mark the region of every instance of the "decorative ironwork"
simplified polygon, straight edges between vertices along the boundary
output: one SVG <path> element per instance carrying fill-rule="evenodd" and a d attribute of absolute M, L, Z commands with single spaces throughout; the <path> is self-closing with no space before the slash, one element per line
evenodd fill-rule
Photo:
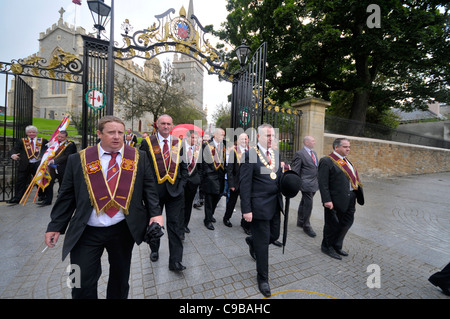
<path fill-rule="evenodd" d="M 36 77 L 49 79 L 66 81 L 67 82 L 82 83 L 82 71 L 83 69 L 81 60 L 76 55 L 66 52 L 59 48 L 58 47 L 56 54 L 52 56 L 49 63 L 45 58 L 34 55 L 25 59 L 12 60 L 11 63 L 0 62 L 0 73 L 11 73 L 17 75 Z"/>
<path fill-rule="evenodd" d="M 178 52 L 196 59 L 202 66 L 206 68 L 209 74 L 216 74 L 223 79 L 230 82 L 233 82 L 233 75 L 228 70 L 228 63 L 224 55 L 214 48 L 208 36 L 209 34 L 206 29 L 202 26 L 195 15 L 188 18 L 184 7 L 182 7 L 178 17 L 171 18 L 171 14 L 175 14 L 175 9 L 169 9 L 165 13 L 154 16 L 159 21 L 148 28 L 143 30 L 137 31 L 131 36 L 128 34 L 132 28 L 128 19 L 122 25 L 125 32 L 123 35 L 124 46 L 121 48 L 115 48 L 115 58 L 122 60 L 132 59 L 137 57 L 149 60 L 160 54 L 168 52 Z M 229 45 L 222 42 L 222 44 L 227 52 Z"/>

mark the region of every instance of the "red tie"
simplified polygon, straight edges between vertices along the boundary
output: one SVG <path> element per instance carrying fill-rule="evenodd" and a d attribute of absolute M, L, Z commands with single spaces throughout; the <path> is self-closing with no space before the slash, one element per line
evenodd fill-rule
<path fill-rule="evenodd" d="M 191 172 L 195 165 L 195 159 L 193 155 L 193 151 L 191 146 L 189 149 L 189 153 L 188 155 L 190 160 L 191 158 L 191 162 L 188 167 L 189 171 L 190 172 Z"/>
<path fill-rule="evenodd" d="M 310 153 L 313 160 L 315 164 L 317 164 L 316 161 L 315 157 L 312 150 L 311 149 Z"/>
<path fill-rule="evenodd" d="M 107 173 L 107 178 L 108 186 L 112 194 L 113 197 L 114 195 L 114 190 L 115 190 L 119 174 L 119 166 L 116 161 L 116 158 L 118 154 L 118 152 L 113 152 L 115 153 L 104 153 L 112 156 L 109 162 Z M 119 210 L 119 209 L 115 207 L 110 207 L 106 212 L 107 215 L 112 218 Z"/>
<path fill-rule="evenodd" d="M 34 156 L 35 151 L 34 144 L 34 139 L 30 139 L 31 141 L 31 151 Z"/>
<path fill-rule="evenodd" d="M 271 158 L 269 150 L 267 150 L 267 160 L 269 165 L 271 165 Z"/>
<path fill-rule="evenodd" d="M 163 155 L 166 166 L 168 169 L 169 163 L 169 150 L 168 143 L 167 139 L 162 140 L 164 141 L 163 151 Z"/>

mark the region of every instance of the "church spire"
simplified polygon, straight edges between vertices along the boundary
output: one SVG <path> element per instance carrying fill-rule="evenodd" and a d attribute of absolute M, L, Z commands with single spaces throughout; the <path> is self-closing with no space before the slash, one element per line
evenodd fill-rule
<path fill-rule="evenodd" d="M 194 11 L 193 0 L 190 0 L 189 3 L 188 11 L 186 19 L 187 18 L 195 28 L 196 23 L 195 25 L 195 20 L 193 19 L 191 19 L 192 14 L 194 14 Z"/>

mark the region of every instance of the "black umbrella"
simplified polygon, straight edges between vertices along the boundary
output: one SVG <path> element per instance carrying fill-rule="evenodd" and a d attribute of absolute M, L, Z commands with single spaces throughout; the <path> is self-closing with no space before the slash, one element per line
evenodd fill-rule
<path fill-rule="evenodd" d="M 291 170 L 285 172 L 281 178 L 281 191 L 285 198 L 286 203 L 285 204 L 284 214 L 283 237 L 283 243 L 282 241 L 283 249 L 283 255 L 287 240 L 288 222 L 290 199 L 291 198 L 295 197 L 298 193 L 300 189 L 301 181 L 300 176 L 295 172 Z"/>

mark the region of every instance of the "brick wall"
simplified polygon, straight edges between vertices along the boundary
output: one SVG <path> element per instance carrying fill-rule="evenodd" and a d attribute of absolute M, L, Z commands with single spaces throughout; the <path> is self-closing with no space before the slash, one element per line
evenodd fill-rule
<path fill-rule="evenodd" d="M 332 150 L 332 143 L 335 138 L 342 137 L 346 137 L 350 140 L 351 146 L 351 150 L 348 157 L 350 161 L 354 162 L 360 176 L 372 176 L 376 177 L 399 176 L 413 174 L 435 173 L 450 171 L 450 150 L 409 144 L 375 139 L 345 136 L 325 133 L 324 135 L 323 154 L 328 155 Z"/>

